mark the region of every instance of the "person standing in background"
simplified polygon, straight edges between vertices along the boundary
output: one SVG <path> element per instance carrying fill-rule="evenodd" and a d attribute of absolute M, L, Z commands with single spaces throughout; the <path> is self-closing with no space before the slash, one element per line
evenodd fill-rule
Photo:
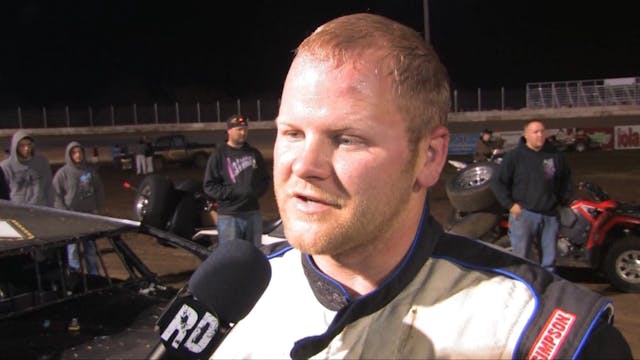
<path fill-rule="evenodd" d="M 145 157 L 145 174 L 149 174 L 154 172 L 153 160 L 154 152 L 153 145 L 151 141 L 145 138 L 144 140 L 145 144 L 145 149 L 144 153 Z"/>
<path fill-rule="evenodd" d="M 54 195 L 52 187 L 52 172 L 50 164 L 47 158 L 36 153 L 34 139 L 30 134 L 23 130 L 18 130 L 12 137 L 9 157 L 0 163 L 6 181 L 9 188 L 11 201 L 20 204 L 29 205 L 53 206 Z"/>
<path fill-rule="evenodd" d="M 103 207 L 105 196 L 103 183 L 94 166 L 86 161 L 85 149 L 79 142 L 73 141 L 67 145 L 65 153 L 65 165 L 58 169 L 53 179 L 53 186 L 55 193 L 55 200 L 54 204 L 56 208 L 75 211 L 95 214 Z M 99 271 L 96 246 L 94 240 L 83 240 L 82 245 L 88 274 L 97 275 Z M 76 243 L 67 244 L 67 257 L 69 267 L 75 271 L 80 271 L 80 259 Z"/>
<path fill-rule="evenodd" d="M 234 115 L 227 120 L 227 141 L 221 146 L 209 157 L 205 171 L 203 184 L 204 192 L 218 204 L 218 214 L 217 225 L 219 242 L 241 239 L 252 242 L 257 246 L 261 246 L 262 226 L 262 220 L 259 204 L 259 199 L 267 190 L 270 183 L 270 176 L 261 153 L 247 142 L 249 119 L 240 115 Z"/>
<path fill-rule="evenodd" d="M 474 162 L 485 161 L 491 158 L 494 150 L 498 149 L 502 149 L 504 141 L 501 139 L 493 140 L 493 131 L 490 129 L 484 129 L 481 133 L 477 141 L 476 146 L 476 150 L 473 156 Z"/>
<path fill-rule="evenodd" d="M 146 141 L 141 137 L 136 145 L 135 152 L 136 174 L 139 175 L 143 175 L 147 173 L 146 166 L 146 158 L 145 154 L 146 150 Z"/>
<path fill-rule="evenodd" d="M 540 237 L 541 251 L 541 265 L 548 270 L 554 271 L 559 227 L 558 207 L 569 204 L 573 195 L 573 187 L 570 167 L 563 153 L 557 150 L 546 138 L 544 123 L 534 120 L 526 123 L 520 143 L 505 155 L 496 175 L 490 185 L 500 204 L 509 211 L 509 235 L 514 254 L 532 259 L 534 239 Z"/>

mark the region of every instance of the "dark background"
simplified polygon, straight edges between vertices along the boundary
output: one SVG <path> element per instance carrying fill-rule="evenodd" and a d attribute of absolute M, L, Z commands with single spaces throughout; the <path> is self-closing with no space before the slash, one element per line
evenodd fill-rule
<path fill-rule="evenodd" d="M 391 17 L 424 33 L 422 0 L 336 1 L 237 1 L 37 0 L 25 0 L 2 5 L 0 13 L 0 106 L 31 106 L 161 102 L 188 100 L 251 98 L 277 99 L 296 45 L 322 23 L 337 16 L 357 12 L 371 12 Z M 578 80 L 619 77 L 640 76 L 640 30 L 636 1 L 579 2 L 575 1 L 485 0 L 430 0 L 431 41 L 448 68 L 454 89 L 466 90 L 478 88 L 523 88 L 527 82 Z"/>

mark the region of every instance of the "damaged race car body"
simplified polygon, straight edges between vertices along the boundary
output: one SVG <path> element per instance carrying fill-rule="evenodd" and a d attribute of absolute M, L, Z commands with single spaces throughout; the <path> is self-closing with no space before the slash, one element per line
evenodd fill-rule
<path fill-rule="evenodd" d="M 216 223 L 217 219 L 216 204 L 204 194 L 201 182 L 190 179 L 175 182 L 168 177 L 156 174 L 152 174 L 144 177 L 137 187 L 125 182 L 122 187 L 135 191 L 133 210 L 133 218 L 139 221 L 144 225 L 163 230 L 207 247 L 212 251 L 218 244 Z M 261 250 L 267 255 L 287 246 L 281 219 L 278 217 L 274 219 L 263 219 Z M 160 238 L 157 240 L 163 245 L 170 245 Z"/>
<path fill-rule="evenodd" d="M 0 334 L 3 358 L 55 358 L 143 358 L 158 339 L 153 330 L 156 321 L 164 306 L 175 296 L 177 289 L 167 284 L 172 282 L 157 275 L 136 252 L 129 242 L 148 241 L 156 247 L 154 239 L 160 239 L 172 245 L 176 252 L 186 252 L 196 266 L 211 253 L 207 248 L 173 234 L 134 221 L 36 206 L 21 206 L 0 199 Z M 82 244 L 85 240 L 96 241 L 99 275 L 88 274 L 82 264 L 79 270 L 70 270 L 66 260 L 66 245 L 74 243 L 78 245 L 80 260 L 84 259 Z"/>

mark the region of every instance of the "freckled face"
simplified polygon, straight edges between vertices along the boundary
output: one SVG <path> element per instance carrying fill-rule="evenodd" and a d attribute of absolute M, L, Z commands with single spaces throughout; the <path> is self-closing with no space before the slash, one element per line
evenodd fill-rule
<path fill-rule="evenodd" d="M 289 243 L 306 253 L 335 255 L 355 251 L 373 242 L 385 230 L 402 219 L 415 179 L 411 155 L 408 148 L 405 121 L 399 114 L 391 100 L 390 78 L 378 75 L 369 64 L 374 63 L 366 54 L 357 66 L 349 62 L 338 68 L 326 62 L 300 57 L 295 59 L 285 82 L 277 124 L 277 135 L 274 151 L 274 185 L 277 202 Z"/>

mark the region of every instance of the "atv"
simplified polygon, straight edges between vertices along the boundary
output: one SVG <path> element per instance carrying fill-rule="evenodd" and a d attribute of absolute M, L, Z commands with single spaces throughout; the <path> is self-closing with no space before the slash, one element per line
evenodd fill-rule
<path fill-rule="evenodd" d="M 590 268 L 602 274 L 617 289 L 624 292 L 640 292 L 640 204 L 624 202 L 611 199 L 609 195 L 595 183 L 584 181 L 579 183 L 578 190 L 587 195 L 583 198 L 576 199 L 568 206 L 559 209 L 560 221 L 560 229 L 557 244 L 557 252 L 556 265 L 562 267 L 575 267 Z M 482 240 L 509 249 L 510 243 L 508 236 L 508 212 L 500 207 L 489 187 L 489 183 L 497 168 L 496 163 L 484 162 L 471 165 L 457 172 L 447 183 L 447 195 L 454 209 L 448 231 Z"/>

